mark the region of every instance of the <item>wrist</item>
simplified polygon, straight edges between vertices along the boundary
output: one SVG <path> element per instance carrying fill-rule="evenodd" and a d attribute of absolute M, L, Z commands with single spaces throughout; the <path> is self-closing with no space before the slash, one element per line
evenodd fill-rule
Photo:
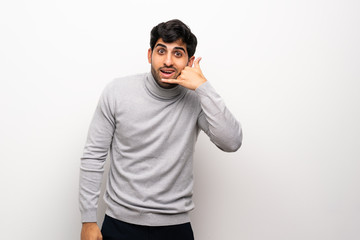
<path fill-rule="evenodd" d="M 97 222 L 83 222 L 82 225 L 85 226 L 97 225 Z"/>
<path fill-rule="evenodd" d="M 204 78 L 203 82 L 202 80 L 201 83 L 199 85 L 198 84 L 194 90 L 196 90 L 200 87 L 205 83 L 207 82 L 207 79 Z"/>

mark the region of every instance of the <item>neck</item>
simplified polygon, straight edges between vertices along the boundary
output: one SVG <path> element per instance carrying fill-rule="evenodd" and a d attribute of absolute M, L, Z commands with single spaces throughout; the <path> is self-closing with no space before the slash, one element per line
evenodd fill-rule
<path fill-rule="evenodd" d="M 168 100 L 177 98 L 183 95 L 186 91 L 186 89 L 179 85 L 171 85 L 171 87 L 163 86 L 160 85 L 155 79 L 151 72 L 150 73 L 146 75 L 145 86 L 148 92 L 154 97 L 163 100 Z"/>

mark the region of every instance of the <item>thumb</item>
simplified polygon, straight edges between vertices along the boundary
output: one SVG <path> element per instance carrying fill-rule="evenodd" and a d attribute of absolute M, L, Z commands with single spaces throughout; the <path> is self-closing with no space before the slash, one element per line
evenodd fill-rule
<path fill-rule="evenodd" d="M 200 57 L 198 57 L 198 58 L 194 60 L 194 67 L 196 68 L 200 68 L 199 62 L 200 62 L 202 58 Z"/>

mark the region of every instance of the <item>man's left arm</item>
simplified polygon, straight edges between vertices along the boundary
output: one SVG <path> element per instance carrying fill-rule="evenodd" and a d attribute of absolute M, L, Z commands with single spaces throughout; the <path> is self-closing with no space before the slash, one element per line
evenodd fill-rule
<path fill-rule="evenodd" d="M 195 91 L 199 97 L 202 110 L 198 119 L 198 125 L 210 138 L 214 144 L 224 151 L 229 152 L 233 152 L 240 148 L 242 141 L 242 132 L 241 125 L 228 109 L 220 96 L 205 78 L 200 68 L 199 62 L 202 58 L 199 58 L 194 61 L 194 67 L 187 67 L 182 71 L 180 76 L 176 79 L 163 79 L 162 82 L 172 83 L 176 83 L 182 86 Z"/>

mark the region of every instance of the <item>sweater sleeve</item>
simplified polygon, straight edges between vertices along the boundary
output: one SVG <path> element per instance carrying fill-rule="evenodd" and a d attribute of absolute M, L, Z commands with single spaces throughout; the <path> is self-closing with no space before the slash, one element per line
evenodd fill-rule
<path fill-rule="evenodd" d="M 79 196 L 81 216 L 82 222 L 97 222 L 97 208 L 105 162 L 113 136 L 115 128 L 114 106 L 111 94 L 111 87 L 109 83 L 103 92 L 98 103 L 96 110 L 90 125 L 86 142 L 81 160 L 80 169 Z"/>
<path fill-rule="evenodd" d="M 210 138 L 210 139 L 217 147 L 226 152 L 233 152 L 237 151 L 240 147 L 242 142 L 242 131 L 240 123 L 237 120 L 227 108 L 223 100 L 222 99 L 208 81 L 198 87 L 195 91 L 199 97 L 202 110 L 199 115 L 198 120 L 198 125 Z"/>

